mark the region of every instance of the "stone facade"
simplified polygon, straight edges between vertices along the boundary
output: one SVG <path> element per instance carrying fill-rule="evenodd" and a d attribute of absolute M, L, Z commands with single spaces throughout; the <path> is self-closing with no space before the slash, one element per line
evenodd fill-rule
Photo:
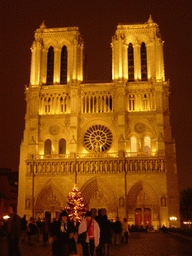
<path fill-rule="evenodd" d="M 84 45 L 78 27 L 72 27 L 47 29 L 43 23 L 35 32 L 35 39 L 32 45 L 31 70 L 30 83 L 25 89 L 27 107 L 26 111 L 24 136 L 21 145 L 19 175 L 18 213 L 22 216 L 26 214 L 28 218 L 32 215 L 42 217 L 46 214 L 50 214 L 53 218 L 63 207 L 67 206 L 68 194 L 76 182 L 84 198 L 85 203 L 89 209 L 96 209 L 105 208 L 109 218 L 127 217 L 130 225 L 153 225 L 156 229 L 163 225 L 180 225 L 178 187 L 175 150 L 175 144 L 171 134 L 169 104 L 169 81 L 165 81 L 163 53 L 163 45 L 157 24 L 150 18 L 146 23 L 131 25 L 118 25 L 111 44 L 112 52 L 112 83 L 83 83 L 83 57 Z M 177 221 L 171 223 L 169 217 L 177 216 Z"/>

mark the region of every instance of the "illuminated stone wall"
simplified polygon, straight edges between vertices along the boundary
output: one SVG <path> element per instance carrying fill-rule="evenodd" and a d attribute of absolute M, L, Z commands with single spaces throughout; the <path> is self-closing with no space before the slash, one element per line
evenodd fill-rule
<path fill-rule="evenodd" d="M 78 27 L 47 29 L 43 23 L 35 33 L 35 40 L 32 46 L 31 76 L 30 83 L 25 89 L 27 106 L 25 120 L 25 127 L 20 156 L 18 212 L 21 216 L 26 214 L 29 219 L 32 215 L 44 217 L 45 213 L 50 212 L 52 219 L 63 207 L 67 206 L 67 196 L 76 181 L 89 209 L 96 209 L 105 208 L 109 218 L 127 217 L 130 225 L 153 225 L 156 229 L 163 225 L 179 225 L 179 206 L 176 158 L 169 120 L 169 83 L 164 76 L 163 45 L 157 25 L 150 17 L 147 23 L 135 25 L 118 25 L 112 41 L 112 75 L 113 81 L 109 83 L 83 83 L 83 43 Z M 66 83 L 60 83 L 61 73 L 61 50 L 63 46 L 67 46 L 67 78 Z M 47 83 L 49 57 L 48 53 L 51 46 L 54 50 L 54 59 L 52 67 L 53 81 L 51 85 Z M 177 221 L 170 222 L 169 218 L 173 216 L 177 217 Z M 129 62 L 134 65 L 129 70 Z"/>

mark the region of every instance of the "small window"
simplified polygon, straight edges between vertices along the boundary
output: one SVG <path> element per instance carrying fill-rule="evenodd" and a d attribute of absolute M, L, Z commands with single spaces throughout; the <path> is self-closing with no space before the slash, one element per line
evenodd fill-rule
<path fill-rule="evenodd" d="M 61 109 L 60 110 L 62 114 L 64 111 L 63 98 L 61 96 L 60 103 Z"/>
<path fill-rule="evenodd" d="M 64 139 L 60 139 L 59 144 L 59 154 L 66 154 L 66 140 Z"/>
<path fill-rule="evenodd" d="M 133 94 L 129 94 L 129 111 L 134 111 L 135 109 L 135 95 Z"/>
<path fill-rule="evenodd" d="M 143 110 L 147 110 L 148 108 L 148 102 L 149 104 L 148 99 L 149 101 L 147 94 L 144 94 L 142 100 L 143 106 Z"/>
<path fill-rule="evenodd" d="M 46 155 L 50 155 L 51 153 L 51 140 L 49 139 L 48 138 L 45 142 L 44 149 L 44 154 Z"/>
<path fill-rule="evenodd" d="M 147 135 L 144 139 L 144 152 L 151 152 L 151 138 L 148 136 Z"/>
<path fill-rule="evenodd" d="M 137 152 L 137 141 L 136 137 L 131 137 L 131 152 Z"/>

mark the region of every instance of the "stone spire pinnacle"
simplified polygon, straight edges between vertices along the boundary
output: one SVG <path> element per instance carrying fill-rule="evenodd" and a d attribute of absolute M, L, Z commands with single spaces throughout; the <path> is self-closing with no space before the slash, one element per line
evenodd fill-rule
<path fill-rule="evenodd" d="M 40 26 L 41 29 L 47 28 L 46 27 L 44 23 L 44 19 L 42 23 Z"/>
<path fill-rule="evenodd" d="M 148 24 L 152 24 L 153 22 L 151 15 L 151 13 L 147 22 Z"/>

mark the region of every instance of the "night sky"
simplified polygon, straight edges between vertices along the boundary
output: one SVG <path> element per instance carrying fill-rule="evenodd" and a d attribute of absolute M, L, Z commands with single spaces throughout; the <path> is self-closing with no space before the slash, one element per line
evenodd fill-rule
<path fill-rule="evenodd" d="M 171 92 L 170 101 L 171 123 L 173 136 L 176 141 L 177 164 L 179 177 L 180 191 L 188 187 L 192 187 L 192 119 L 191 115 L 192 105 L 192 14 L 192 0 L 160 0 L 153 1 L 147 0 L 143 1 L 139 0 L 128 1 L 114 0 L 97 1 L 91 0 L 71 0 L 65 1 L 57 0 L 53 1 L 39 0 L 2 0 L 0 7 L 0 117 L 0 168 L 9 168 L 13 171 L 18 171 L 19 163 L 20 144 L 23 137 L 25 110 L 25 96 L 24 94 L 25 84 L 29 84 L 31 55 L 30 48 L 34 39 L 34 32 L 41 24 L 44 19 L 47 28 L 75 26 L 78 26 L 85 43 L 85 52 L 87 56 L 87 77 L 89 81 L 96 81 L 105 82 L 110 81 L 111 53 L 110 44 L 118 23 L 125 23 L 130 24 L 147 22 L 151 13 L 153 21 L 159 25 L 162 38 L 165 42 L 164 49 L 165 70 L 166 80 L 170 78 Z"/>

